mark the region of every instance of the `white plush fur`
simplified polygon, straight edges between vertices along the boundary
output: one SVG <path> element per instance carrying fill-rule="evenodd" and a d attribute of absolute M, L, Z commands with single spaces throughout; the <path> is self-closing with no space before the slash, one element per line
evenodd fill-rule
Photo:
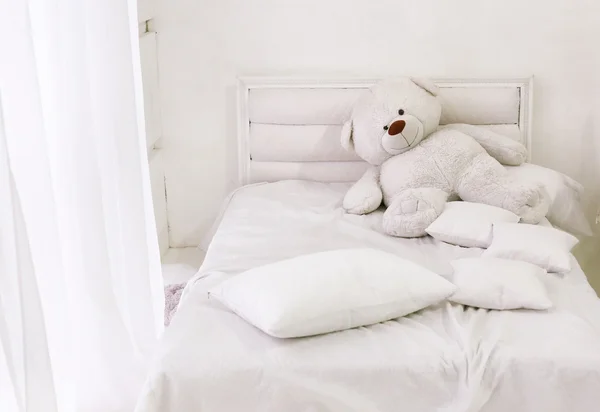
<path fill-rule="evenodd" d="M 364 94 L 356 104 L 352 116 L 342 130 L 342 146 L 354 151 L 373 166 L 346 194 L 343 205 L 348 214 L 367 214 L 377 209 L 383 201 L 387 208 L 384 214 L 383 227 L 387 234 L 403 237 L 416 237 L 426 235 L 425 230 L 441 213 L 447 200 L 460 198 L 466 201 L 482 203 L 506 209 L 520 216 L 523 222 L 538 223 L 548 211 L 548 200 L 540 186 L 512 180 L 501 165 L 519 165 L 526 160 L 527 150 L 522 144 L 502 135 L 472 125 L 452 125 L 439 127 L 441 109 L 435 86 L 427 80 L 402 78 L 377 84 Z"/>

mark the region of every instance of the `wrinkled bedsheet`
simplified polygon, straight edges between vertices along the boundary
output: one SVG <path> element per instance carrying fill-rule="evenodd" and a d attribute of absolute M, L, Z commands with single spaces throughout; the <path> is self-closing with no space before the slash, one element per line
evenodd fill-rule
<path fill-rule="evenodd" d="M 217 302 L 207 298 L 207 289 L 229 277 L 256 266 L 316 251 L 369 246 L 398 254 L 447 277 L 451 276 L 450 259 L 479 255 L 482 250 L 462 248 L 441 243 L 430 238 L 412 239 L 395 239 L 380 233 L 381 212 L 365 216 L 347 216 L 340 208 L 347 185 L 284 181 L 244 188 L 235 193 L 228 202 L 199 273 L 187 284 L 178 311 L 164 335 L 137 408 L 137 412 L 205 412 L 254 411 L 269 412 L 366 411 L 571 412 L 600 412 L 600 303 L 574 258 L 572 272 L 565 275 L 550 274 L 543 280 L 556 307 L 549 312 L 519 311 L 487 311 L 445 302 L 405 317 L 379 324 L 315 337 L 280 340 L 262 333 Z"/>

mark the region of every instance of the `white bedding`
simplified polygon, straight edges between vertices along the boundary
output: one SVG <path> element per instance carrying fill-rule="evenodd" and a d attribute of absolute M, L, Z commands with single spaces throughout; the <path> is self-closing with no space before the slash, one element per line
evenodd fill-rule
<path fill-rule="evenodd" d="M 284 181 L 242 189 L 231 199 L 199 272 L 186 288 L 179 310 L 165 334 L 137 408 L 137 412 L 217 412 L 376 411 L 587 412 L 600 411 L 600 303 L 574 259 L 572 272 L 563 276 L 551 274 L 546 277 L 546 287 L 556 308 L 549 312 L 510 311 L 496 312 L 444 303 L 409 316 L 381 324 L 316 337 L 282 340 L 270 337 L 248 324 L 214 300 L 208 300 L 206 292 L 208 288 L 228 277 L 259 265 L 318 251 L 367 246 L 375 247 L 403 256 L 446 276 L 451 273 L 450 259 L 481 255 L 481 249 L 469 249 L 443 244 L 430 238 L 396 239 L 378 233 L 380 213 L 365 217 L 345 216 L 339 207 L 347 185 Z"/>

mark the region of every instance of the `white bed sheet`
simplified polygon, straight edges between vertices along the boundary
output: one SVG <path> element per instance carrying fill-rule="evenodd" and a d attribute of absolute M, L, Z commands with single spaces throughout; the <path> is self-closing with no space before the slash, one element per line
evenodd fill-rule
<path fill-rule="evenodd" d="M 456 247 L 429 239 L 395 239 L 379 233 L 381 213 L 363 217 L 344 215 L 340 207 L 347 185 L 285 181 L 244 188 L 231 197 L 200 270 L 186 288 L 179 310 L 165 334 L 137 408 L 137 412 L 322 411 L 365 411 L 597 412 L 600 408 L 600 303 L 574 258 L 574 269 L 568 276 L 548 275 L 545 282 L 556 309 L 546 313 L 525 311 L 494 312 L 444 303 L 409 316 L 380 324 L 316 337 L 282 340 L 265 335 L 207 296 L 207 289 L 222 280 L 253 267 L 291 257 L 318 251 L 369 245 L 411 259 L 447 277 L 451 271 L 449 259 L 479 255 L 481 250 Z"/>

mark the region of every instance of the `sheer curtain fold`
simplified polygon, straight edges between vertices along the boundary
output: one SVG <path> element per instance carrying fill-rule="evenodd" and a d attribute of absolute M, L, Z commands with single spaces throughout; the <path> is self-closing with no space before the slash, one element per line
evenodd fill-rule
<path fill-rule="evenodd" d="M 145 140 L 140 62 L 138 57 L 136 2 L 119 0 L 0 0 L 0 115 L 0 269 L 0 411 L 34 412 L 132 411 L 152 348 L 162 330 L 164 302 L 158 245 L 154 223 Z"/>

